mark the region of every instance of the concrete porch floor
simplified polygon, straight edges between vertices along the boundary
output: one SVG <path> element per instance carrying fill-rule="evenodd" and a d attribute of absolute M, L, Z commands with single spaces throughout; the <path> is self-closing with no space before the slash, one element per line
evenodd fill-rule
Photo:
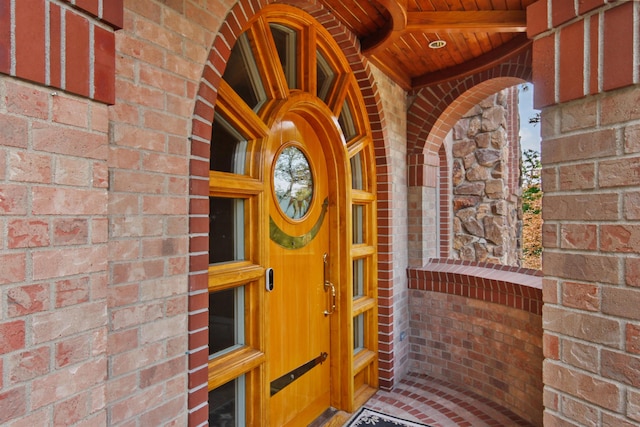
<path fill-rule="evenodd" d="M 522 419 L 507 409 L 496 404 L 487 399 L 456 385 L 424 375 L 410 374 L 400 381 L 392 391 L 378 391 L 365 403 L 366 407 L 409 420 L 424 423 L 434 427 L 517 427 L 534 427 L 532 424 Z M 345 423 L 335 425 L 347 425 Z"/>

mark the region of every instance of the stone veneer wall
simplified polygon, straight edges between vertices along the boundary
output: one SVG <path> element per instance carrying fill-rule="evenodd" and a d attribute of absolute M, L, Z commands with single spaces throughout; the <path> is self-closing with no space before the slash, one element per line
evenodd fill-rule
<path fill-rule="evenodd" d="M 452 129 L 452 156 L 453 228 L 452 257 L 459 260 L 510 265 L 520 265 L 520 234 L 522 230 L 519 186 L 513 185 L 519 175 L 519 163 L 514 163 L 510 155 L 515 145 L 519 152 L 519 137 L 509 133 L 511 116 L 517 114 L 517 99 L 512 92 L 518 90 L 515 86 L 490 96 L 470 110 Z"/>

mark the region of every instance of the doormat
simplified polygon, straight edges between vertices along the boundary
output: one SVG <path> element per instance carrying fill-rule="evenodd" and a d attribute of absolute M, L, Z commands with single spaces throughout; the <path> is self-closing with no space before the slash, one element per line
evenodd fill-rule
<path fill-rule="evenodd" d="M 357 414 L 354 417 L 345 427 L 358 427 L 362 426 L 377 427 L 396 427 L 400 426 L 405 427 L 429 427 L 428 425 L 402 419 L 366 408 L 361 408 Z"/>

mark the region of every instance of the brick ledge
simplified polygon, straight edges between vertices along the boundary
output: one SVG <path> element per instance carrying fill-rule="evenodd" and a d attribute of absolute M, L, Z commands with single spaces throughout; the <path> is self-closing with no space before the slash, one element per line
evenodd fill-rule
<path fill-rule="evenodd" d="M 542 309 L 542 273 L 538 270 L 485 263 L 475 263 L 449 259 L 440 258 L 432 259 L 422 267 L 411 267 L 406 270 L 409 281 L 409 289 L 437 292 L 466 297 L 499 304 L 541 315 Z"/>

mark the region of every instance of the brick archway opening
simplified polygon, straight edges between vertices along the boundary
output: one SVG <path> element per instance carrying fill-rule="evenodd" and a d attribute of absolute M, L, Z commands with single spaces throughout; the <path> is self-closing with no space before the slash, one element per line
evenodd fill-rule
<path fill-rule="evenodd" d="M 190 226 L 189 327 L 189 425 L 199 425 L 207 420 L 208 333 L 206 328 L 198 327 L 198 320 L 208 308 L 208 253 L 209 215 L 208 188 L 211 132 L 218 87 L 233 46 L 249 20 L 271 1 L 264 4 L 256 0 L 246 0 L 238 3 L 230 10 L 218 35 L 213 42 L 203 73 L 197 95 L 192 122 L 190 173 Z M 384 116 L 379 107 L 380 103 L 379 95 L 374 89 L 372 72 L 366 60 L 360 55 L 357 41 L 345 27 L 328 11 L 314 2 L 292 0 L 283 2 L 299 8 L 311 15 L 330 32 L 341 48 L 349 63 L 359 85 L 369 116 L 376 159 L 378 195 L 379 206 L 385 206 L 391 198 L 391 178 L 388 141 Z M 393 328 L 393 308 L 392 299 L 393 279 L 383 275 L 393 267 L 393 256 L 379 257 L 378 265 L 379 277 L 378 281 L 380 314 L 379 319 L 380 329 L 380 342 L 379 379 L 381 388 L 391 388 L 393 381 L 393 352 L 383 352 L 393 341 L 393 334 L 387 332 Z M 379 209 L 378 214 L 378 253 L 391 254 L 392 231 L 389 210 Z M 254 11 L 248 17 L 246 11 Z"/>
<path fill-rule="evenodd" d="M 409 260 L 411 266 L 422 266 L 430 259 L 450 256 L 451 238 L 451 173 L 447 151 L 443 148 L 443 144 L 449 133 L 460 119 L 469 111 L 488 97 L 504 89 L 526 82 L 529 77 L 528 71 L 522 76 L 500 77 L 483 81 L 465 90 L 468 84 L 448 85 L 449 92 L 441 93 L 445 88 L 428 88 L 421 90 L 409 110 L 408 137 L 408 173 L 409 197 L 412 202 L 408 211 L 409 223 L 415 226 L 409 238 Z M 437 209 L 436 221 L 430 210 Z"/>

